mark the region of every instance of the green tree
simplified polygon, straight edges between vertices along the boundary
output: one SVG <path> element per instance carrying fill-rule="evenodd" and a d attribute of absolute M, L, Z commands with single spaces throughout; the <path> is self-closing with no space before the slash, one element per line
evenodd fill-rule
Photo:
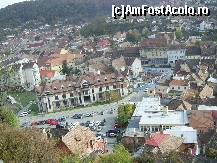
<path fill-rule="evenodd" d="M 48 138 L 36 129 L 29 129 L 13 128 L 5 124 L 0 124 L 0 158 L 5 162 L 9 162 L 13 163 L 18 162 L 31 162 L 44 163 L 42 162 L 50 163 L 59 162 L 60 156 L 60 152 L 55 146 L 55 142 L 46 139 Z"/>
<path fill-rule="evenodd" d="M 119 95 L 117 91 L 111 91 L 110 94 L 110 100 L 113 101 L 117 101 L 119 99 Z"/>
<path fill-rule="evenodd" d="M 69 75 L 70 71 L 70 69 L 67 63 L 67 61 L 63 61 L 62 65 L 62 69 L 61 72 L 65 75 Z"/>
<path fill-rule="evenodd" d="M 132 31 L 128 32 L 126 36 L 126 40 L 130 42 L 137 43 L 139 42 L 141 38 L 141 34 L 137 31 Z"/>
<path fill-rule="evenodd" d="M 205 152 L 206 156 L 210 157 L 211 158 L 217 158 L 217 149 L 211 148 L 207 148 Z"/>
<path fill-rule="evenodd" d="M 142 156 L 141 156 L 134 161 L 137 163 L 154 163 L 155 161 L 155 159 L 153 157 L 146 154 Z"/>
<path fill-rule="evenodd" d="M 119 106 L 118 111 L 118 113 L 117 122 L 124 127 L 126 127 L 128 125 L 128 121 L 132 116 L 135 109 L 135 105 L 129 104 L 125 105 L 123 105 Z"/>
<path fill-rule="evenodd" d="M 0 108 L 0 122 L 6 123 L 12 127 L 16 127 L 18 126 L 18 122 L 19 122 L 17 117 L 15 113 L 8 107 L 4 107 L 6 106 Z"/>
<path fill-rule="evenodd" d="M 99 163 L 132 163 L 133 161 L 133 159 L 129 152 L 127 151 L 123 145 L 119 144 L 115 146 L 112 153 L 110 154 L 104 155 L 100 158 Z"/>

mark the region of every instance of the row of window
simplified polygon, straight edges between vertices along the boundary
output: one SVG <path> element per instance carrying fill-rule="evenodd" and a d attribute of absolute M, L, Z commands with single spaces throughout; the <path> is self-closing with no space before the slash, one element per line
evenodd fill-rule
<path fill-rule="evenodd" d="M 179 91 L 181 88 L 179 85 L 178 87 Z M 172 87 L 172 91 L 173 90 L 176 88 Z M 185 91 L 187 88 L 188 87 L 184 87 Z"/>
<path fill-rule="evenodd" d="M 165 125 L 167 126 L 141 126 L 140 129 L 141 132 L 145 132 L 147 131 L 154 132 L 152 131 L 156 132 L 162 130 L 160 129 L 164 130 L 169 129 L 173 126 L 169 126 Z"/>
<path fill-rule="evenodd" d="M 88 92 L 90 91 L 87 90 L 83 91 L 84 96 L 85 95 L 88 95 L 90 93 Z M 55 100 L 59 100 L 59 96 L 57 94 L 55 97 Z M 66 99 L 66 94 L 63 94 L 62 97 L 64 99 Z M 74 94 L 72 93 L 70 93 L 70 97 L 74 97 Z M 117 88 L 116 85 L 113 85 L 113 89 L 116 89 Z M 106 90 L 109 90 L 109 86 L 106 86 Z M 102 92 L 102 87 L 101 88 L 100 86 L 99 91 Z M 123 89 L 123 84 L 121 84 L 121 88 Z M 92 93 L 94 93 L 94 89 L 92 89 Z"/>

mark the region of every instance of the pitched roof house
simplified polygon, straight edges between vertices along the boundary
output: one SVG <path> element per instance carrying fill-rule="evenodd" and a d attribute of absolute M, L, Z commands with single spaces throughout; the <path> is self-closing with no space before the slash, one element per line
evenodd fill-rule
<path fill-rule="evenodd" d="M 214 129 L 214 120 L 212 111 L 202 110 L 189 110 L 188 113 L 189 126 L 195 128 L 193 129 L 197 129 L 198 133 L 203 133 L 207 132 L 211 129 Z"/>
<path fill-rule="evenodd" d="M 81 156 L 88 155 L 93 152 L 95 151 L 102 150 L 102 154 L 103 153 L 105 152 L 105 143 L 100 140 L 97 140 L 95 134 L 88 128 L 83 126 L 77 125 L 70 130 L 66 135 L 62 137 L 62 141 L 71 152 L 72 153 L 79 153 Z"/>
<path fill-rule="evenodd" d="M 201 99 L 213 97 L 213 88 L 207 85 L 206 84 L 204 88 L 203 86 L 203 89 L 200 93 L 199 95 Z"/>
<path fill-rule="evenodd" d="M 149 138 L 145 141 L 145 148 L 146 146 L 151 149 L 151 152 L 154 152 L 169 153 L 169 152 L 177 150 L 181 145 L 183 143 L 183 139 L 178 137 L 169 135 L 170 134 L 165 134 L 160 132 L 156 132 L 156 133 L 151 134 Z"/>

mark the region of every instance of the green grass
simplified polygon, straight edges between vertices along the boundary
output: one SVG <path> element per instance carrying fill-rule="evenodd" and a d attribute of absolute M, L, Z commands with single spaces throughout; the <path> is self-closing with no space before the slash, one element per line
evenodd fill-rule
<path fill-rule="evenodd" d="M 15 98 L 16 101 L 24 107 L 28 105 L 30 101 L 34 101 L 32 102 L 36 101 L 36 97 L 37 99 L 35 92 L 29 91 L 31 92 L 26 91 L 22 91 L 18 92 L 19 91 L 14 91 L 12 92 L 8 92 L 7 95 L 9 95 Z M 38 105 L 36 104 L 32 104 L 32 106 L 28 109 L 32 110 L 33 113 L 37 113 L 38 111 Z"/>

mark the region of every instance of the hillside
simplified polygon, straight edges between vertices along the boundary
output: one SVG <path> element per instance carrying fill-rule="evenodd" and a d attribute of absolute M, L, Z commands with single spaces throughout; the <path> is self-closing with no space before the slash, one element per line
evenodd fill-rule
<path fill-rule="evenodd" d="M 28 1 L 15 4 L 7 7 L 0 10 L 0 27 L 12 27 L 22 25 L 27 22 L 55 23 L 60 20 L 64 20 L 66 19 L 72 23 L 76 23 L 88 20 L 95 18 L 99 16 L 111 15 L 111 9 L 113 4 L 119 5 L 123 4 L 140 5 L 150 3 L 150 0 L 37 0 L 33 1 Z M 160 0 L 152 0 L 151 3 L 156 2 Z"/>

